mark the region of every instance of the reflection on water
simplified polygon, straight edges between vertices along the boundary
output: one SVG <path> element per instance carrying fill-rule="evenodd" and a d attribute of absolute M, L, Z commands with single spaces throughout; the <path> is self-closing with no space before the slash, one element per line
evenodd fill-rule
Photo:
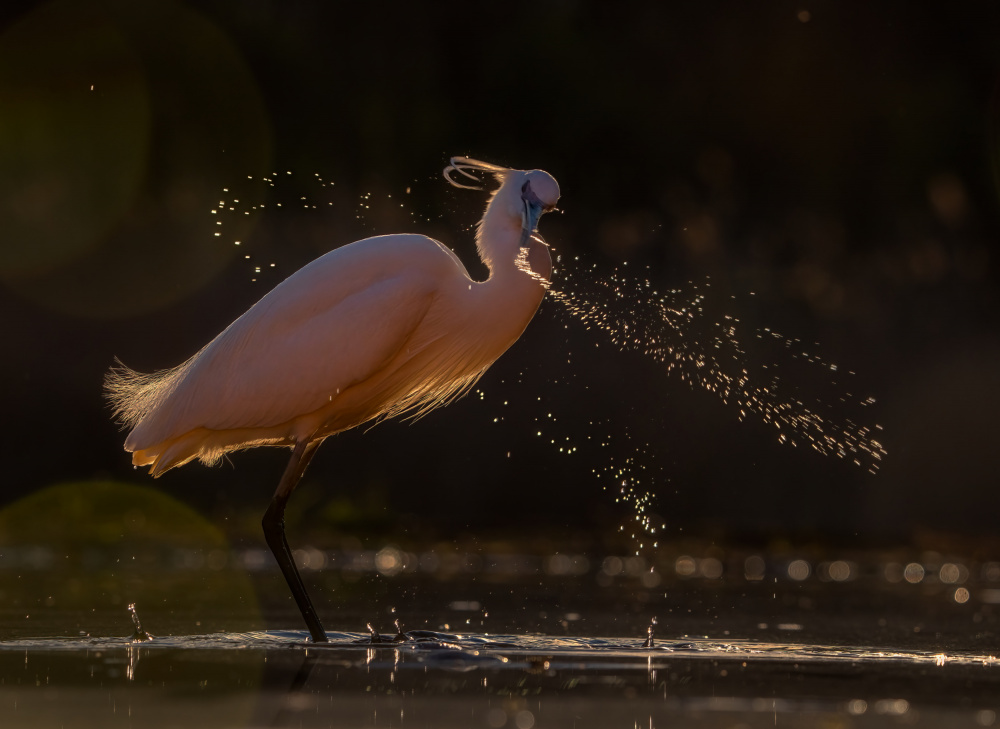
<path fill-rule="evenodd" d="M 18 726 L 58 726 L 68 720 L 75 726 L 172 726 L 192 722 L 197 726 L 536 727 L 643 726 L 741 726 L 889 726 L 906 725 L 989 726 L 995 723 L 1000 694 L 1000 667 L 994 655 L 968 652 L 880 651 L 865 648 L 693 638 L 644 647 L 642 638 L 625 639 L 469 634 L 413 631 L 402 645 L 372 645 L 364 633 L 331 633 L 329 646 L 309 645 L 306 630 L 166 637 L 138 645 L 123 638 L 55 638 L 0 641 L 0 710 Z"/>

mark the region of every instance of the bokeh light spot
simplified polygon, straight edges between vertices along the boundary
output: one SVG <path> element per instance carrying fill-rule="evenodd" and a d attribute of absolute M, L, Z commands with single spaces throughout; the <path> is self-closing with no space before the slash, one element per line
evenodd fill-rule
<path fill-rule="evenodd" d="M 915 584 L 920 582 L 924 579 L 925 573 L 924 567 L 918 563 L 908 563 L 904 569 L 903 574 L 904 579 L 911 584 Z"/>
<path fill-rule="evenodd" d="M 73 261 L 99 243 L 133 203 L 144 172 L 150 129 L 150 101 L 141 61 L 118 26 L 104 14 L 88 4 L 53 3 L 31 13 L 0 36 L 0 202 L 0 224 L 5 242 L 0 248 L 0 275 L 5 279 L 42 274 Z"/>
<path fill-rule="evenodd" d="M 265 170 L 270 153 L 270 129 L 255 81 L 229 38 L 199 12 L 168 0 L 137 4 L 59 0 L 34 10 L 0 36 L 0 224 L 5 244 L 0 252 L 0 281 L 21 297 L 48 308 L 86 317 L 128 317 L 159 309 L 189 295 L 209 283 L 235 255 L 236 247 L 214 238 L 212 219 L 205 211 L 225 183 Z M 227 231 L 242 240 L 256 222 L 250 215 Z"/>
<path fill-rule="evenodd" d="M 802 581 L 808 578 L 811 572 L 811 568 L 808 562 L 801 559 L 792 561 L 788 566 L 787 571 L 789 578 L 798 581 Z"/>

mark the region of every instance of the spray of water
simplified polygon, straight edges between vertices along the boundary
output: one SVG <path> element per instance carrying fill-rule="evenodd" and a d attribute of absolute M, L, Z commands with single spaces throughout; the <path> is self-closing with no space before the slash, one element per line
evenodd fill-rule
<path fill-rule="evenodd" d="M 882 427 L 862 425 L 847 417 L 840 421 L 822 413 L 831 409 L 829 404 L 783 385 L 778 361 L 754 366 L 740 342 L 742 333 L 739 319 L 729 314 L 716 321 L 706 320 L 704 310 L 711 282 L 659 293 L 647 279 L 631 277 L 617 270 L 607 277 L 599 275 L 594 264 L 588 270 L 577 261 L 563 273 L 559 287 L 551 289 L 549 295 L 589 329 L 601 331 L 620 349 L 638 351 L 664 365 L 665 373 L 675 375 L 693 387 L 700 388 L 736 408 L 741 421 L 753 415 L 777 429 L 779 442 L 795 446 L 805 444 L 823 455 L 832 455 L 849 460 L 875 474 L 886 451 L 875 435 Z M 802 342 L 766 328 L 753 330 L 749 336 L 779 344 L 791 360 L 802 360 L 825 379 L 840 368 L 807 351 Z M 839 402 L 866 407 L 875 403 L 874 397 L 856 398 L 847 390 L 838 395 Z"/>
<path fill-rule="evenodd" d="M 601 335 L 622 351 L 636 351 L 663 365 L 665 374 L 675 376 L 694 389 L 702 390 L 732 409 L 741 422 L 754 417 L 775 428 L 779 443 L 808 447 L 825 456 L 835 456 L 875 474 L 886 451 L 878 437 L 882 426 L 864 424 L 850 412 L 859 412 L 876 403 L 874 398 L 853 396 L 849 384 L 853 374 L 813 353 L 801 340 L 785 336 L 772 329 L 744 326 L 735 315 L 708 313 L 719 308 L 719 297 L 712 297 L 711 280 L 659 292 L 648 276 L 633 276 L 623 268 L 604 275 L 595 264 L 587 265 L 576 258 L 560 262 L 560 272 L 548 294 L 564 316 Z M 647 445 L 630 443 L 626 430 L 623 443 L 619 444 L 617 461 L 609 458 L 593 472 L 617 501 L 630 507 L 632 519 L 620 528 L 632 538 L 637 553 L 644 547 L 657 547 L 659 536 L 667 526 L 653 513 L 655 498 L 650 482 L 666 479 L 661 469 L 652 468 L 653 454 Z M 753 348 L 742 345 L 743 339 L 755 339 Z"/>

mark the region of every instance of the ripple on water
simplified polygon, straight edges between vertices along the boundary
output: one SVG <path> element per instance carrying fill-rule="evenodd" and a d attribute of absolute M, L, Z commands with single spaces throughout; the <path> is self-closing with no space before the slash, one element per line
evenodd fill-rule
<path fill-rule="evenodd" d="M 330 643 L 323 645 L 310 643 L 308 631 L 281 630 L 197 635 L 156 636 L 152 641 L 139 643 L 124 637 L 66 637 L 34 638 L 0 641 L 0 651 L 55 652 L 85 652 L 97 650 L 140 649 L 150 652 L 169 650 L 231 651 L 238 650 L 296 650 L 322 653 L 368 654 L 382 651 L 421 661 L 431 654 L 463 654 L 472 659 L 479 657 L 485 662 L 507 657 L 541 655 L 585 664 L 588 660 L 601 663 L 610 657 L 631 661 L 646 668 L 646 658 L 668 654 L 693 660 L 741 659 L 748 661 L 790 661 L 815 664 L 848 662 L 855 665 L 892 663 L 943 667 L 949 665 L 998 666 L 998 656 L 964 651 L 948 652 L 767 642 L 744 640 L 719 641 L 709 639 L 657 640 L 653 647 L 646 647 L 642 639 L 501 634 L 467 634 L 412 630 L 404 643 L 371 643 L 369 634 L 357 632 L 328 632 Z"/>
<path fill-rule="evenodd" d="M 137 727 L 214 726 L 529 727 L 692 726 L 855 726 L 854 718 L 865 714 L 863 726 L 896 726 L 900 720 L 927 726 L 989 726 L 995 721 L 1000 678 L 995 657 L 971 652 L 946 653 L 707 638 L 658 639 L 652 648 L 644 647 L 645 638 L 583 637 L 413 631 L 406 642 L 372 644 L 366 632 L 329 632 L 330 644 L 309 644 L 307 631 L 263 631 L 257 632 L 159 636 L 148 642 L 132 642 L 123 637 L 56 637 L 0 641 L 0 715 L 13 718 L 12 726 L 120 726 L 124 716 Z"/>

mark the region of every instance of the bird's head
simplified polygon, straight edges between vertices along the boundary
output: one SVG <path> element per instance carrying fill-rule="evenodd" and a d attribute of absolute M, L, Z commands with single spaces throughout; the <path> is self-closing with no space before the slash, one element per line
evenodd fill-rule
<path fill-rule="evenodd" d="M 530 248 L 533 237 L 545 245 L 535 233 L 540 216 L 555 209 L 560 196 L 559 183 L 548 173 L 541 170 L 518 170 L 464 157 L 452 157 L 450 165 L 445 168 L 444 177 L 455 187 L 470 189 L 481 189 L 480 180 L 474 173 L 483 172 L 492 174 L 502 184 L 493 194 L 477 234 L 477 242 L 482 258 L 491 268 L 494 257 L 493 244 L 487 244 L 487 236 L 483 233 L 488 229 L 501 229 L 510 233 L 520 229 L 519 246 L 522 252 Z M 469 184 L 463 177 L 477 184 Z"/>
<path fill-rule="evenodd" d="M 515 204 L 522 223 L 521 247 L 527 247 L 542 214 L 555 210 L 560 194 L 558 183 L 550 174 L 541 170 L 532 170 L 519 173 L 519 179 L 512 180 L 515 190 L 519 185 L 520 193 L 519 202 Z"/>

